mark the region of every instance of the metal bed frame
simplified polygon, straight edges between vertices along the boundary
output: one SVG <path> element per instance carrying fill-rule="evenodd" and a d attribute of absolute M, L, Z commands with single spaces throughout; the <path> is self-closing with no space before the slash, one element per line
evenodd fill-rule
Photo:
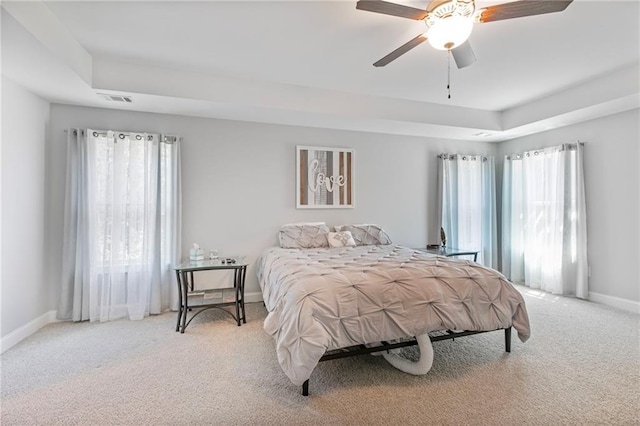
<path fill-rule="evenodd" d="M 415 338 L 410 340 L 393 343 L 383 342 L 381 346 L 370 347 L 363 345 L 359 345 L 342 348 L 326 352 L 320 359 L 319 362 L 379 352 L 417 345 Z M 511 327 L 503 329 L 485 331 L 465 331 L 457 332 L 450 330 L 446 330 L 444 334 L 429 336 L 432 342 L 446 340 L 483 333 L 494 331 L 504 330 L 505 336 L 505 351 L 509 353 L 511 350 Z M 302 384 L 302 396 L 309 396 L 309 378 Z"/>

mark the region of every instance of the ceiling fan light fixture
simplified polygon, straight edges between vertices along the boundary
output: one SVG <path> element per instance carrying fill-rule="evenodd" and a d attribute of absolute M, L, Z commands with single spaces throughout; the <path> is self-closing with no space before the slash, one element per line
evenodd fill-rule
<path fill-rule="evenodd" d="M 473 29 L 473 20 L 466 17 L 457 16 L 453 16 L 435 22 L 429 29 L 427 33 L 429 43 L 435 48 L 441 50 L 450 50 L 456 48 L 468 39 Z"/>
<path fill-rule="evenodd" d="M 429 7 L 426 15 L 424 21 L 428 29 L 427 36 L 429 43 L 435 48 L 441 50 L 450 50 L 455 48 L 465 42 L 472 32 L 474 21 L 475 4 L 474 0 L 433 0 Z"/>

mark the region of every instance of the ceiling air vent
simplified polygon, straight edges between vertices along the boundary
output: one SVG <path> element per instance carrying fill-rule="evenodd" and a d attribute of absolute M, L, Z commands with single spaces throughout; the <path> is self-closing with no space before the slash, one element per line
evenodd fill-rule
<path fill-rule="evenodd" d="M 102 97 L 108 101 L 123 102 L 128 103 L 132 103 L 132 99 L 130 96 L 118 95 L 112 95 L 108 94 L 98 93 L 98 95 Z"/>

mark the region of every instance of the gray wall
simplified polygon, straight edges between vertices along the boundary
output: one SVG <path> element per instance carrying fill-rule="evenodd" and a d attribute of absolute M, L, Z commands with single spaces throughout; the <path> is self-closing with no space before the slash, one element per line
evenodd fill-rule
<path fill-rule="evenodd" d="M 46 273 L 47 247 L 45 177 L 46 141 L 50 110 L 49 103 L 3 77 L 1 98 L 2 112 L 1 199 L 2 204 L 1 273 L 1 333 L 3 337 L 18 328 L 41 316 L 55 307 L 51 304 L 53 288 L 58 286 L 58 280 L 50 280 Z"/>
<path fill-rule="evenodd" d="M 640 158 L 639 109 L 614 115 L 501 143 L 498 147 L 497 168 L 501 178 L 503 155 L 576 141 L 585 142 L 584 160 L 587 212 L 588 256 L 591 269 L 590 292 L 640 302 Z"/>
<path fill-rule="evenodd" d="M 476 143 L 208 119 L 57 105 L 51 105 L 51 131 L 48 137 L 49 104 L 20 87 L 3 79 L 2 186 L 2 336 L 57 307 L 61 269 L 64 182 L 66 163 L 66 128 L 75 127 L 162 132 L 183 135 L 184 251 L 195 241 L 206 249 L 215 248 L 227 255 L 246 254 L 252 263 L 263 249 L 276 244 L 276 233 L 279 226 L 286 222 L 323 220 L 331 224 L 375 221 L 387 229 L 395 242 L 410 246 L 421 246 L 439 237 L 429 234 L 435 218 L 436 156 L 439 152 L 497 155 L 497 173 L 501 174 L 502 156 L 507 153 L 579 140 L 586 142 L 585 160 L 590 261 L 592 272 L 590 283 L 592 292 L 635 301 L 640 300 L 639 198 L 638 110 L 623 113 L 499 144 Z M 295 210 L 295 145 L 312 145 L 354 148 L 356 152 L 356 208 L 347 210 Z M 248 291 L 259 297 L 255 271 L 251 266 L 248 276 Z"/>
<path fill-rule="evenodd" d="M 225 255 L 244 254 L 252 264 L 247 275 L 247 292 L 260 296 L 253 263 L 264 249 L 277 244 L 277 232 L 281 224 L 302 221 L 325 221 L 331 225 L 362 222 L 379 224 L 385 228 L 395 242 L 409 246 L 423 246 L 429 241 L 438 241 L 438 235 L 427 235 L 436 215 L 436 155 L 441 152 L 493 155 L 496 146 L 488 143 L 456 141 L 254 123 L 57 105 L 53 105 L 49 188 L 52 202 L 49 208 L 49 225 L 54 232 L 49 249 L 52 256 L 51 272 L 54 277 L 60 277 L 62 241 L 66 127 L 159 132 L 184 136 L 182 147 L 183 183 L 183 254 L 194 241 L 207 250 L 215 247 Z M 295 206 L 295 145 L 307 145 L 355 148 L 355 209 L 296 210 Z"/>

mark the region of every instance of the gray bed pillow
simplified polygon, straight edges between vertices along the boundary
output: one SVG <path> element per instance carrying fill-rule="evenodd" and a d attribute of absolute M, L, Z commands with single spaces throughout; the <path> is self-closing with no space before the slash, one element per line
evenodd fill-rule
<path fill-rule="evenodd" d="M 330 230 L 326 224 L 320 223 L 311 223 L 309 224 L 295 224 L 285 225 L 280 228 L 279 237 L 280 247 L 285 248 L 312 248 L 329 247 L 327 236 Z"/>
<path fill-rule="evenodd" d="M 357 246 L 366 245 L 384 245 L 393 244 L 389 236 L 380 226 L 373 224 L 357 224 L 355 225 L 347 225 L 335 226 L 335 231 L 350 231 L 355 241 Z"/>

